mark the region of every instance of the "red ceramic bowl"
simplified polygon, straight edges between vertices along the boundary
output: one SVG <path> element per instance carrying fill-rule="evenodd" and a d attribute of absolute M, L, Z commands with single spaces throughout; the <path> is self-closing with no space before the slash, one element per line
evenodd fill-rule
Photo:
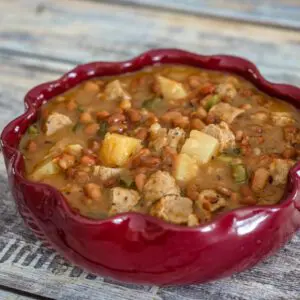
<path fill-rule="evenodd" d="M 268 94 L 300 106 L 300 89 L 292 86 L 275 84 L 266 81 L 252 63 L 241 58 L 229 56 L 203 56 L 175 49 L 151 50 L 127 62 L 97 62 L 79 66 L 56 81 L 40 85 L 32 89 L 25 97 L 25 113 L 6 126 L 1 137 L 2 146 L 11 190 L 20 212 L 26 223 L 38 236 L 46 240 L 59 252 L 70 261 L 94 273 L 129 282 L 153 284 L 185 284 L 205 282 L 233 274 L 249 268 L 282 246 L 300 227 L 300 162 L 290 171 L 287 189 L 284 198 L 278 205 L 241 208 L 222 215 L 212 222 L 194 228 L 180 227 L 149 216 L 136 213 L 127 213 L 99 221 L 90 220 L 73 213 L 66 203 L 62 194 L 48 185 L 29 182 L 24 177 L 24 161 L 18 149 L 20 139 L 30 124 L 36 120 L 38 108 L 54 96 L 64 92 L 84 80 L 97 76 L 115 75 L 139 70 L 143 67 L 159 63 L 183 64 L 215 70 L 233 72 L 251 81 L 260 89 Z"/>

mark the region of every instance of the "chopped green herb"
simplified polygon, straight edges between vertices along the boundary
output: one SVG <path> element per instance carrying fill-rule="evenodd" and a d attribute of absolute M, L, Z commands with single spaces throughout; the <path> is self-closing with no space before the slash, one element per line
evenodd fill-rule
<path fill-rule="evenodd" d="M 133 178 L 130 173 L 126 172 L 125 172 L 120 175 L 120 185 L 122 185 L 122 186 L 127 188 L 131 188 L 135 187 L 135 183 L 133 179 Z"/>
<path fill-rule="evenodd" d="M 28 129 L 28 133 L 31 135 L 37 135 L 39 134 L 39 130 L 37 126 L 38 125 L 33 124 L 35 125 L 31 125 Z"/>
<path fill-rule="evenodd" d="M 245 167 L 243 164 L 234 164 L 236 165 L 232 165 L 232 174 L 235 181 L 237 183 L 241 184 L 246 182 L 248 177 L 246 168 Z"/>
<path fill-rule="evenodd" d="M 146 109 L 151 111 L 158 108 L 162 102 L 162 99 L 158 97 L 154 97 L 156 98 L 152 98 L 144 101 L 142 105 L 142 107 Z"/>
<path fill-rule="evenodd" d="M 79 130 L 81 126 L 81 125 L 79 122 L 77 123 L 73 126 L 72 131 L 75 132 Z"/>
<path fill-rule="evenodd" d="M 225 150 L 224 149 L 223 154 L 228 155 L 235 156 L 239 156 L 241 153 L 241 149 L 239 148 L 229 148 Z"/>
<path fill-rule="evenodd" d="M 219 96 L 218 95 L 214 95 L 210 97 L 207 101 L 205 105 L 206 112 L 207 111 L 208 111 L 221 100 Z"/>
<path fill-rule="evenodd" d="M 83 112 L 85 111 L 83 107 L 79 105 L 77 108 L 77 111 L 82 113 Z"/>
<path fill-rule="evenodd" d="M 107 122 L 104 121 L 100 123 L 100 127 L 97 133 L 98 136 L 102 138 L 104 138 L 104 136 L 105 136 L 107 132 L 108 126 Z"/>

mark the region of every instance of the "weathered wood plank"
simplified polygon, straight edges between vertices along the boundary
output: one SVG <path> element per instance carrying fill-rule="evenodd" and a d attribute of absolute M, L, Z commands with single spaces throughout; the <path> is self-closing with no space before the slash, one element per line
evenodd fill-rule
<path fill-rule="evenodd" d="M 32 300 L 36 298 L 29 297 L 24 295 L 22 295 L 16 294 L 16 293 L 12 291 L 3 290 L 2 291 L 0 287 L 0 299 L 5 300 Z"/>
<path fill-rule="evenodd" d="M 300 29 L 300 2 L 296 0 L 291 0 L 287 1 L 283 0 L 271 0 L 267 1 L 255 0 L 248 0 L 244 1 L 236 0 L 229 0 L 225 1 L 213 0 L 208 1 L 202 0 L 190 0 L 186 1 L 174 0 L 123 0 L 103 1 L 102 2 L 122 3 L 126 5 L 139 6 L 146 7 L 158 10 L 165 9 L 171 11 L 178 11 L 200 16 L 215 17 L 237 20 L 243 22 L 250 22 L 273 26 L 277 26 L 295 29 Z M 93 0 L 97 2 L 102 0 Z"/>

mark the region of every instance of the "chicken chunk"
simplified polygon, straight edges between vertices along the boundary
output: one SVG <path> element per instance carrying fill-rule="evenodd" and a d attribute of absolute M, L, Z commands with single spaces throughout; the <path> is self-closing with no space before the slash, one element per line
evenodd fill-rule
<path fill-rule="evenodd" d="M 183 144 L 186 135 L 184 130 L 178 127 L 177 127 L 173 129 L 169 129 L 167 136 L 168 141 L 168 145 L 172 148 L 176 149 L 176 150 Z"/>
<path fill-rule="evenodd" d="M 225 207 L 227 203 L 225 198 L 220 195 L 222 194 L 217 193 L 215 190 L 209 189 L 208 189 L 201 191 L 195 203 L 197 208 L 198 208 L 200 214 L 203 221 L 206 221 L 210 219 L 213 212 L 217 211 L 219 209 Z"/>
<path fill-rule="evenodd" d="M 219 140 L 220 144 L 220 149 L 221 153 L 224 149 L 233 148 L 235 148 L 235 136 L 226 123 L 222 121 L 219 125 L 211 124 L 205 127 L 202 131 L 203 132 L 212 136 Z"/>
<path fill-rule="evenodd" d="M 286 112 L 273 112 L 271 115 L 271 119 L 274 125 L 283 127 L 289 125 L 291 125 L 295 123 L 295 121 L 292 117 L 290 113 Z"/>
<path fill-rule="evenodd" d="M 143 191 L 144 195 L 144 199 L 148 206 L 149 206 L 154 202 L 159 199 L 167 195 L 178 195 L 180 194 L 180 190 L 178 186 L 176 184 L 175 180 L 168 172 L 164 171 L 158 171 L 154 173 L 153 173 L 148 180 L 144 186 Z"/>
<path fill-rule="evenodd" d="M 130 211 L 137 205 L 140 199 L 140 194 L 136 191 L 131 189 L 127 189 L 119 187 L 116 187 L 111 189 L 110 193 L 111 203 L 112 201 L 112 206 L 109 212 L 109 215 L 113 215 Z"/>
<path fill-rule="evenodd" d="M 290 168 L 296 163 L 292 160 L 286 159 L 274 159 L 270 166 L 270 173 L 273 179 L 272 184 L 277 185 L 281 185 L 286 184 L 287 180 L 287 178 Z"/>
<path fill-rule="evenodd" d="M 123 169 L 121 168 L 114 168 L 106 167 L 99 165 L 97 165 L 93 167 L 93 176 L 96 176 L 100 178 L 100 180 L 105 181 L 112 178 L 117 177 L 119 176 Z"/>
<path fill-rule="evenodd" d="M 252 180 L 251 187 L 254 192 L 258 192 L 264 189 L 268 182 L 269 177 L 270 175 L 269 171 L 265 168 L 258 168 L 254 173 Z"/>
<path fill-rule="evenodd" d="M 233 106 L 229 105 L 231 104 L 221 102 L 215 105 L 209 110 L 208 117 L 216 118 L 226 122 L 227 123 L 231 124 L 234 120 L 234 119 L 245 111 L 244 109 L 237 108 Z"/>
<path fill-rule="evenodd" d="M 46 135 L 48 136 L 52 135 L 58 131 L 59 130 L 66 126 L 68 126 L 72 124 L 72 122 L 70 118 L 62 114 L 54 112 L 50 115 L 49 116 L 47 120 L 45 125 L 46 129 Z"/>
<path fill-rule="evenodd" d="M 168 133 L 166 128 L 162 128 L 159 123 L 155 123 L 154 125 L 153 123 L 149 130 L 150 132 L 150 139 L 149 148 L 154 150 L 155 152 L 160 153 L 163 147 L 166 147 L 164 146 L 168 145 Z"/>
<path fill-rule="evenodd" d="M 229 83 L 222 83 L 218 85 L 216 89 L 216 93 L 222 97 L 229 99 L 233 99 L 237 94 L 236 88 L 235 88 L 233 84 Z"/>
<path fill-rule="evenodd" d="M 189 219 L 193 212 L 193 205 L 192 201 L 188 198 L 177 195 L 167 195 L 159 200 L 157 203 L 155 203 L 151 209 L 151 215 L 164 219 L 165 221 L 177 224 L 184 224 L 188 223 Z"/>

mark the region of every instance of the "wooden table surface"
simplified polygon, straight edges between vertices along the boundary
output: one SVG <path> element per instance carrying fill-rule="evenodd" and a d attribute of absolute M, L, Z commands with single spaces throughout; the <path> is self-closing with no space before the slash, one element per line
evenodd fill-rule
<path fill-rule="evenodd" d="M 116 1 L 18 0 L 0 0 L 0 132 L 4 125 L 23 111 L 23 97 L 27 90 L 39 83 L 54 79 L 77 64 L 90 61 L 103 60 L 121 60 L 130 58 L 150 48 L 165 47 L 176 47 L 204 54 L 217 54 L 224 53 L 244 56 L 257 64 L 263 74 L 272 81 L 289 83 L 300 86 L 300 0 L 251 0 L 246 1 L 234 0 L 223 1 L 219 0 L 126 0 Z M 23 224 L 16 210 L 8 188 L 3 159 L 0 153 L 0 299 L 99 299 L 108 300 L 121 299 L 162 300 L 215 299 L 251 299 L 255 300 L 300 299 L 300 233 L 277 254 L 252 269 L 227 279 L 207 284 L 176 287 L 141 286 L 122 283 L 88 274 L 68 263 L 53 251 L 44 247 Z"/>

